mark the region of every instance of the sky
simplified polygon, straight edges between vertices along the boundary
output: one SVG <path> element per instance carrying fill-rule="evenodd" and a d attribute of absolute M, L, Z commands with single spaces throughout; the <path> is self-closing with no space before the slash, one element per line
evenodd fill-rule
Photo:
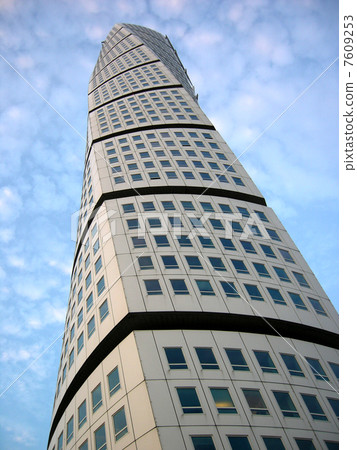
<path fill-rule="evenodd" d="M 1 450 L 46 449 L 50 424 L 75 242 L 71 238 L 71 215 L 79 209 L 80 202 L 87 119 L 87 86 L 103 41 L 115 23 L 133 23 L 149 27 L 169 36 L 199 95 L 199 104 L 237 156 L 243 153 L 240 160 L 286 228 L 336 307 L 338 302 L 338 60 L 338 1 L 328 0 L 91 0 L 0 0 L 0 309 L 0 446 Z"/>

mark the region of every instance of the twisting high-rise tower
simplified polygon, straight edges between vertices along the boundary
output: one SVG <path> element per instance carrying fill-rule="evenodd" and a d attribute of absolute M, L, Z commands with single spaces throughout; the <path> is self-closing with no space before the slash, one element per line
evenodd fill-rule
<path fill-rule="evenodd" d="M 221 449 L 337 449 L 338 404 L 337 314 L 323 290 L 286 231 L 242 166 L 198 105 L 192 84 L 168 38 L 152 30 L 135 25 L 119 24 L 113 28 L 103 45 L 89 85 L 88 143 L 86 152 L 81 209 L 69 300 L 49 442 L 49 450 L 72 449 L 204 450 Z"/>

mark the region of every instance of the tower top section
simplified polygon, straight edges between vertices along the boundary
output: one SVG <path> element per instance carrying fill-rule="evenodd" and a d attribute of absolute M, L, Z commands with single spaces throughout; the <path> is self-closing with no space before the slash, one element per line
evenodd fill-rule
<path fill-rule="evenodd" d="M 197 102 L 197 97 L 195 93 L 194 87 L 175 49 L 167 36 L 165 36 L 158 32 L 142 26 L 131 24 L 116 24 L 102 43 L 102 48 L 97 62 L 95 66 L 90 80 L 89 87 L 90 91 L 117 74 L 118 70 L 113 63 L 113 60 L 134 49 L 139 48 L 144 45 L 149 48 L 166 67 L 191 96 Z"/>

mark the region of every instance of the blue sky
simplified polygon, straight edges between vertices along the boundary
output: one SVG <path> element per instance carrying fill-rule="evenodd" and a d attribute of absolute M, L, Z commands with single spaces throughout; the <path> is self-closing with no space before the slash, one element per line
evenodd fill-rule
<path fill-rule="evenodd" d="M 268 127 L 264 134 L 239 158 L 285 226 L 333 302 L 338 306 L 338 62 L 334 63 L 283 115 L 284 110 L 338 57 L 338 2 L 327 0 L 120 0 L 116 1 L 96 0 L 0 0 L 0 53 L 9 63 L 0 58 L 0 239 L 2 256 L 0 262 L 0 356 L 1 370 L 0 387 L 1 393 L 46 349 L 55 342 L 0 398 L 0 449 L 38 449 L 46 447 L 56 380 L 74 247 L 70 232 L 71 215 L 79 208 L 85 144 L 80 135 L 86 135 L 88 81 L 104 39 L 116 22 L 135 23 L 150 27 L 168 35 L 186 68 L 199 96 L 200 105 L 235 153 L 239 155 Z M 71 124 L 72 128 L 50 107 L 48 102 Z M 45 101 L 25 82 L 23 77 L 44 97 Z M 22 79 L 8 64 L 21 73 Z"/>

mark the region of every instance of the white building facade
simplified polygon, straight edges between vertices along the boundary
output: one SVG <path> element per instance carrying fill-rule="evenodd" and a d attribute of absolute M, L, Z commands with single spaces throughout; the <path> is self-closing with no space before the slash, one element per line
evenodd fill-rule
<path fill-rule="evenodd" d="M 191 450 L 254 449 L 338 449 L 338 321 L 336 311 L 294 243 L 241 164 L 200 108 L 189 78 L 168 38 L 152 30 L 134 25 L 118 24 L 113 27 L 103 45 L 89 84 L 88 133 L 81 206 L 67 315 L 48 448 L 52 450 L 69 449 Z"/>

